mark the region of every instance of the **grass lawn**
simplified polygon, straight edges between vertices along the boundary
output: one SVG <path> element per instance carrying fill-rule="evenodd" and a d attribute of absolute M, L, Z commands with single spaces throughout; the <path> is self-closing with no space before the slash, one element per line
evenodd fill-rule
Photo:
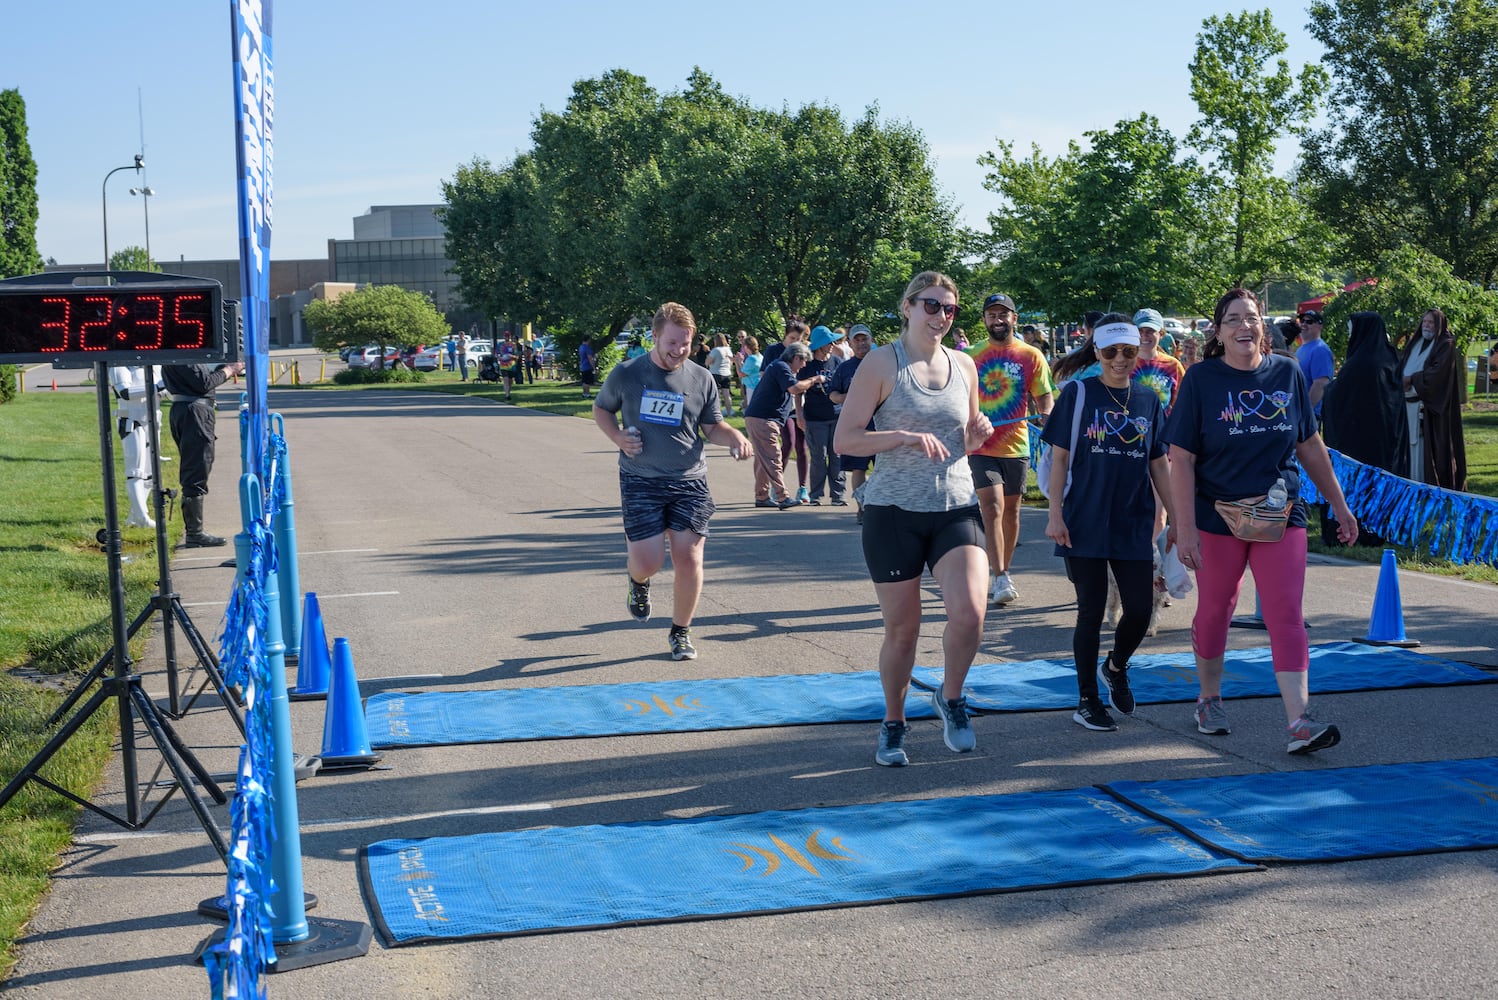
<path fill-rule="evenodd" d="M 96 397 L 92 394 L 28 393 L 0 407 L 0 460 L 4 465 L 4 491 L 0 509 L 0 782 L 9 782 L 46 742 L 43 723 L 61 700 L 59 693 L 13 674 L 14 668 L 64 675 L 91 667 L 111 646 L 107 564 L 94 535 L 104 522 Z M 0 980 L 14 964 L 14 943 L 47 887 L 47 877 L 70 838 L 78 807 L 31 781 L 0 812 Z M 117 717 L 111 712 L 99 712 L 48 764 L 43 773 L 54 782 L 85 797 L 97 781 L 110 752 Z M 141 528 L 125 531 L 127 553 L 135 557 L 124 567 L 129 614 L 143 606 L 155 584 L 154 534 Z M 145 636 L 132 643 L 132 657 L 144 652 Z M 127 511 L 122 487 L 118 503 Z"/>

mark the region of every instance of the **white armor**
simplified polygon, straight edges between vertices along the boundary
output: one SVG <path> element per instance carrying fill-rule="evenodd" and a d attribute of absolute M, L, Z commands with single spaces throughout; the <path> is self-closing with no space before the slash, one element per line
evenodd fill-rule
<path fill-rule="evenodd" d="M 110 366 L 110 383 L 117 399 L 117 428 L 122 439 L 130 513 L 125 522 L 126 526 L 156 527 L 150 512 L 153 465 L 147 420 L 153 417 L 148 413 L 147 392 L 147 377 L 156 378 L 155 367 Z M 154 418 L 160 431 L 160 412 L 158 408 Z"/>

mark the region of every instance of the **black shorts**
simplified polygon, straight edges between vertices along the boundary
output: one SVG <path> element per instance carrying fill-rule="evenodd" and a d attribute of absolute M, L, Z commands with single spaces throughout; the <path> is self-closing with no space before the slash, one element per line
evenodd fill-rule
<path fill-rule="evenodd" d="M 919 578 L 925 568 L 932 568 L 949 551 L 968 544 L 983 550 L 984 538 L 981 514 L 978 505 L 937 512 L 914 512 L 891 506 L 865 506 L 863 520 L 863 548 L 871 579 L 876 583 L 897 582 Z"/>
<path fill-rule="evenodd" d="M 873 456 L 855 456 L 839 454 L 838 459 L 839 468 L 845 472 L 862 472 L 867 473 L 872 469 L 874 462 Z"/>
<path fill-rule="evenodd" d="M 998 458 L 982 455 L 968 455 L 968 461 L 975 488 L 982 489 L 1002 486 L 1004 496 L 1023 496 L 1029 461 L 1024 458 Z"/>
<path fill-rule="evenodd" d="M 587 386 L 593 386 L 596 382 L 596 372 L 592 369 L 580 371 L 579 379 L 581 384 Z"/>
<path fill-rule="evenodd" d="M 705 538 L 709 533 L 709 521 L 716 509 L 705 479 L 651 478 L 637 476 L 620 471 L 621 504 L 626 537 L 631 542 L 641 541 L 663 534 L 668 530 L 691 530 Z"/>
<path fill-rule="evenodd" d="M 730 375 L 722 375 L 714 374 L 713 377 L 721 393 L 730 393 L 734 378 Z"/>

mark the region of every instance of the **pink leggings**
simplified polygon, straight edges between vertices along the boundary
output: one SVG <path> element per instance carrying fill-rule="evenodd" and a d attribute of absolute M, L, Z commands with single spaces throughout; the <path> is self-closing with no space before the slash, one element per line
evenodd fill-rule
<path fill-rule="evenodd" d="M 1223 656 L 1227 643 L 1227 634 L 1235 609 L 1245 566 L 1252 568 L 1258 599 L 1258 605 L 1269 634 L 1275 672 L 1304 672 L 1308 670 L 1308 640 L 1302 612 L 1307 550 L 1306 529 L 1290 527 L 1278 543 L 1246 542 L 1232 536 L 1200 532 L 1201 566 L 1197 572 L 1198 602 L 1192 625 L 1193 652 L 1207 660 Z"/>

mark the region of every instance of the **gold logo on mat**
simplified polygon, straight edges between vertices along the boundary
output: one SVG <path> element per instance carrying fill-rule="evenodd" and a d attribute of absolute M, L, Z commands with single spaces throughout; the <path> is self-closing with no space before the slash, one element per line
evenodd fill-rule
<path fill-rule="evenodd" d="M 1498 786 L 1489 785 L 1470 779 L 1462 779 L 1459 786 L 1459 790 L 1476 798 L 1481 802 L 1498 802 Z M 1470 788 L 1460 786 L 1471 786 Z"/>
<path fill-rule="evenodd" d="M 653 710 L 658 710 L 668 717 L 674 716 L 678 711 L 685 712 L 703 709 L 700 700 L 682 694 L 669 702 L 656 694 L 649 701 L 643 700 L 626 700 L 624 703 L 626 711 L 647 714 Z"/>
<path fill-rule="evenodd" d="M 744 862 L 740 872 L 747 872 L 756 866 L 757 861 L 764 860 L 765 869 L 761 877 L 768 877 L 781 867 L 782 859 L 790 861 L 819 879 L 823 875 L 810 858 L 815 858 L 827 861 L 848 861 L 857 860 L 857 855 L 849 851 L 842 843 L 840 836 L 829 840 L 830 848 L 821 844 L 822 829 L 816 829 L 804 842 L 804 852 L 774 834 L 766 834 L 779 853 L 751 844 L 733 842 L 725 851 Z"/>

